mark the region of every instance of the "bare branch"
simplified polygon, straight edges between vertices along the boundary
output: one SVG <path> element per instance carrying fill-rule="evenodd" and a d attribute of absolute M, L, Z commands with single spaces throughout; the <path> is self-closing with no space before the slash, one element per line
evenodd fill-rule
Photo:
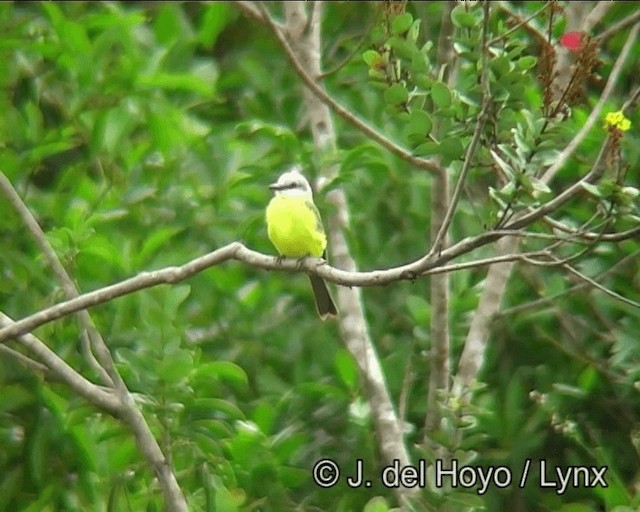
<path fill-rule="evenodd" d="M 545 43 L 547 39 L 542 30 L 539 26 L 536 26 L 532 23 L 540 12 L 536 12 L 534 16 L 531 16 L 525 19 L 524 17 L 512 10 L 512 6 L 508 2 L 501 1 L 497 2 L 497 7 L 516 20 L 518 24 L 518 28 L 522 27 L 539 43 Z M 547 3 L 543 8 L 551 8 Z M 496 40 L 492 40 L 489 44 L 494 44 Z"/>
<path fill-rule="evenodd" d="M 640 303 L 636 302 L 621 295 L 601 285 L 591 278 L 583 274 L 568 264 L 564 263 L 560 266 L 568 271 L 593 287 L 608 295 L 617 300 L 633 307 L 640 309 Z"/>
<path fill-rule="evenodd" d="M 46 366 L 36 361 L 13 349 L 3 344 L 0 344 L 0 353 L 15 360 L 24 367 L 43 374 L 48 374 L 49 370 Z"/>
<path fill-rule="evenodd" d="M 630 14 L 630 15 L 616 23 L 602 32 L 596 37 L 599 39 L 601 44 L 602 44 L 611 37 L 616 34 L 617 34 L 628 26 L 631 25 L 640 19 L 640 10 L 636 10 L 636 11 Z"/>
<path fill-rule="evenodd" d="M 489 269 L 485 281 L 485 285 L 466 337 L 464 347 L 459 361 L 458 372 L 454 381 L 453 391 L 456 396 L 462 397 L 466 394 L 479 371 L 484 360 L 484 355 L 489 337 L 490 322 L 494 315 L 499 309 L 514 262 L 506 262 L 492 265 Z M 516 252 L 518 245 L 518 238 L 502 238 L 496 245 L 495 252 L 500 255 Z"/>
<path fill-rule="evenodd" d="M 247 15 L 255 20 L 260 22 L 265 23 L 264 13 L 256 6 L 255 2 L 246 1 L 242 0 L 234 1 L 234 5 L 238 7 Z M 282 24 L 276 24 L 281 30 Z"/>
<path fill-rule="evenodd" d="M 94 324 L 88 312 L 81 308 L 72 312 L 78 312 L 97 357 L 103 370 L 100 374 L 105 382 L 114 387 L 119 402 L 118 411 L 119 415 L 134 433 L 137 443 L 147 462 L 154 471 L 163 492 L 167 509 L 176 512 L 187 512 L 187 503 L 173 472 L 142 414 L 133 400 L 122 378 L 117 370 L 108 348 Z M 31 213 L 15 191 L 7 178 L 0 171 L 0 187 L 16 209 L 43 252 L 58 278 L 62 283 L 64 291 L 70 301 L 81 299 L 71 279 L 66 272 Z M 77 379 L 84 379 L 81 375 L 71 369 L 75 376 L 75 389 L 80 389 Z M 14 323 L 0 331 L 10 330 L 18 324 Z M 71 383 L 71 375 L 62 373 L 67 379 Z M 41 354 L 46 354 L 42 347 L 34 347 L 40 350 Z M 26 334 L 26 330 L 19 334 Z"/>
<path fill-rule="evenodd" d="M 591 11 L 587 14 L 582 24 L 581 31 L 588 33 L 599 23 L 613 5 L 613 2 L 607 1 L 598 1 Z"/>
<path fill-rule="evenodd" d="M 576 239 L 580 239 L 588 241 L 597 240 L 608 242 L 617 242 L 633 238 L 638 235 L 640 235 L 640 227 L 632 228 L 623 232 L 611 233 L 599 233 L 589 232 L 573 228 L 551 218 L 552 217 L 545 216 L 542 220 L 553 228 L 563 232 L 571 234 Z M 573 240 L 573 243 L 580 243 L 576 240 Z"/>
<path fill-rule="evenodd" d="M 276 257 L 265 255 L 249 249 L 239 242 L 234 242 L 203 256 L 194 259 L 181 266 L 166 268 L 150 272 L 144 272 L 132 278 L 81 295 L 77 298 L 61 302 L 36 313 L 0 330 L 0 342 L 31 331 L 40 326 L 80 310 L 89 308 L 137 291 L 163 284 L 172 284 L 183 281 L 211 267 L 229 260 L 237 260 L 258 268 L 293 272 L 300 271 L 317 274 L 327 281 L 351 287 L 379 286 L 402 280 L 413 280 L 457 257 L 498 240 L 509 230 L 503 229 L 497 232 L 491 231 L 463 239 L 445 250 L 435 259 L 424 256 L 413 262 L 389 269 L 360 272 L 344 271 L 328 265 L 318 258 L 306 258 L 302 263 L 295 259 L 280 260 Z M 512 230 L 517 235 L 519 231 Z"/>
<path fill-rule="evenodd" d="M 592 287 L 589 281 L 584 281 L 552 296 L 544 297 L 498 312 L 497 316 L 503 317 L 518 314 L 529 309 L 554 305 L 560 297 L 575 293 L 584 289 Z M 620 260 L 592 280 L 601 280 L 618 270 L 622 266 L 628 262 L 636 259 L 640 253 L 640 250 L 638 250 Z"/>
<path fill-rule="evenodd" d="M 36 337 L 30 334 L 24 334 L 17 337 L 17 341 L 21 344 L 37 357 L 41 362 L 45 364 L 46 369 L 71 388 L 75 392 L 100 409 L 105 411 L 117 417 L 121 407 L 115 394 L 109 393 L 87 380 L 73 369 L 67 363 L 51 350 L 40 340 Z M 11 318 L 0 312 L 0 327 L 7 328 L 15 324 Z"/>
<path fill-rule="evenodd" d="M 0 170 L 0 189 L 18 214 L 37 244 L 61 285 L 67 298 L 74 298 L 79 296 L 74 284 L 46 237 L 33 215 L 4 174 Z M 113 380 L 110 374 L 95 358 L 91 345 L 95 346 L 99 343 L 104 344 L 91 318 L 87 312 L 83 310 L 78 312 L 78 317 L 83 329 L 81 337 L 84 357 L 88 364 L 101 378 L 104 384 L 113 386 Z"/>
<path fill-rule="evenodd" d="M 529 22 L 533 20 L 547 9 L 552 7 L 554 5 L 549 2 L 545 3 L 539 10 L 535 12 L 525 19 L 521 19 L 516 15 L 510 11 L 508 9 L 505 2 L 499 2 L 499 7 L 510 15 L 518 20 L 516 25 L 507 31 L 500 35 L 495 37 L 488 42 L 487 45 L 489 47 L 502 40 L 505 40 L 514 32 L 523 27 L 531 29 Z M 545 40 L 541 33 L 537 32 L 542 40 Z"/>

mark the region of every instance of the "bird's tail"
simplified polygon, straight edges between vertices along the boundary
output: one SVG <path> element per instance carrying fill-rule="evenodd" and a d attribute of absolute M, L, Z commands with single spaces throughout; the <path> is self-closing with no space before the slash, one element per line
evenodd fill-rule
<path fill-rule="evenodd" d="M 329 316 L 333 317 L 337 315 L 337 309 L 330 295 L 326 285 L 323 279 L 316 275 L 309 274 L 309 278 L 311 283 L 318 313 L 322 320 L 326 320 Z"/>

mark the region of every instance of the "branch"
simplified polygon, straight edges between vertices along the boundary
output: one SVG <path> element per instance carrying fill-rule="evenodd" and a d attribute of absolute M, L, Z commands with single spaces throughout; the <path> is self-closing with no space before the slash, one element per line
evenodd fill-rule
<path fill-rule="evenodd" d="M 234 242 L 205 255 L 194 259 L 181 266 L 171 267 L 143 273 L 115 284 L 86 293 L 78 297 L 55 304 L 0 330 L 0 342 L 31 331 L 41 326 L 80 310 L 89 308 L 137 291 L 163 284 L 174 284 L 185 280 L 209 268 L 230 260 L 237 260 L 257 268 L 292 272 L 301 271 L 318 275 L 327 281 L 349 287 L 362 287 L 386 285 L 400 280 L 414 280 L 455 258 L 500 239 L 509 231 L 519 236 L 519 231 L 503 229 L 499 231 L 491 231 L 467 238 L 442 251 L 439 257 L 434 259 L 424 256 L 413 262 L 389 269 L 360 272 L 344 271 L 330 266 L 320 259 L 310 257 L 300 262 L 296 259 L 280 259 L 274 256 L 265 255 L 247 248 L 241 242 Z"/>
<path fill-rule="evenodd" d="M 493 265 L 489 269 L 482 294 L 472 319 L 459 362 L 458 370 L 453 387 L 454 396 L 462 397 L 469 389 L 471 384 L 477 376 L 483 362 L 489 335 L 490 322 L 494 315 L 499 309 L 514 262 L 507 262 Z M 518 245 L 518 238 L 502 238 L 496 245 L 495 252 L 500 255 L 516 252 Z"/>
<path fill-rule="evenodd" d="M 597 36 L 601 45 L 612 36 L 617 34 L 628 26 L 631 25 L 640 19 L 640 10 L 637 10 L 631 14 L 605 30 Z"/>
<path fill-rule="evenodd" d="M 187 503 L 173 472 L 141 412 L 137 407 L 115 365 L 108 348 L 88 313 L 84 308 L 74 310 L 79 316 L 100 363 L 99 372 L 106 384 L 113 386 L 119 403 L 118 410 L 119 416 L 134 433 L 138 446 L 150 467 L 154 470 L 164 495 L 166 509 L 175 512 L 187 512 Z M 0 187 L 13 205 L 41 249 L 62 284 L 64 291 L 70 301 L 81 299 L 73 282 L 60 262 L 34 217 L 16 192 L 7 178 L 0 171 Z M 11 330 L 17 323 L 0 330 L 0 331 Z M 83 377 L 72 369 L 76 376 L 76 380 Z"/>
<path fill-rule="evenodd" d="M 5 175 L 0 170 L 0 189 L 14 208 L 32 236 L 61 285 L 67 298 L 74 298 L 79 295 L 74 284 L 33 215 Z M 113 379 L 109 372 L 96 360 L 92 350 L 91 345 L 96 349 L 98 344 L 105 345 L 89 314 L 82 309 L 78 314 L 79 321 L 83 328 L 81 337 L 82 341 L 83 354 L 90 367 L 100 376 L 105 385 L 113 386 Z M 112 371 L 114 367 L 110 364 Z"/>
<path fill-rule="evenodd" d="M 496 316 L 503 317 L 518 314 L 529 309 L 555 304 L 558 298 L 583 290 L 592 286 L 590 282 L 584 281 L 554 295 L 537 299 L 533 301 L 518 305 L 502 311 L 498 312 Z M 640 249 L 631 254 L 624 257 L 611 267 L 592 280 L 601 280 L 613 273 L 620 267 L 630 261 L 634 261 L 640 253 Z"/>
<path fill-rule="evenodd" d="M 608 10 L 613 6 L 613 2 L 609 1 L 598 1 L 592 10 L 588 13 L 584 19 L 582 24 L 581 31 L 588 33 L 598 24 L 607 13 Z"/>
<path fill-rule="evenodd" d="M 17 341 L 37 357 L 53 375 L 66 384 L 75 392 L 100 409 L 118 417 L 121 406 L 115 394 L 107 392 L 86 379 L 71 367 L 40 340 L 31 334 L 23 334 L 17 337 Z M 16 325 L 14 321 L 0 311 L 0 327 L 6 328 Z"/>
<path fill-rule="evenodd" d="M 640 303 L 636 302 L 621 295 L 601 285 L 591 278 L 583 274 L 568 264 L 564 263 L 560 266 L 568 271 L 583 281 L 595 288 L 617 300 L 640 310 Z"/>
<path fill-rule="evenodd" d="M 545 216 L 542 220 L 553 228 L 563 232 L 571 234 L 575 238 L 579 238 L 588 241 L 598 240 L 606 242 L 617 242 L 633 238 L 640 235 L 640 227 L 632 228 L 625 231 L 614 233 L 602 233 L 588 232 L 573 228 L 551 218 L 552 217 Z M 576 240 L 572 243 L 578 243 Z"/>
<path fill-rule="evenodd" d="M 414 166 L 434 174 L 444 172 L 433 159 L 426 160 L 415 156 L 405 149 L 390 140 L 341 105 L 328 94 L 316 82 L 316 78 L 309 75 L 296 56 L 287 40 L 283 30 L 273 21 L 265 7 L 261 4 L 260 9 L 267 24 L 272 30 L 297 74 L 308 89 L 335 113 L 364 134 L 395 155 Z"/>
<path fill-rule="evenodd" d="M 44 365 L 7 346 L 3 344 L 0 344 L 0 353 L 4 354 L 4 355 L 14 359 L 20 364 L 24 367 L 43 374 L 47 374 L 50 373 L 48 368 Z"/>
<path fill-rule="evenodd" d="M 265 24 L 265 18 L 263 12 L 256 6 L 254 2 L 246 1 L 242 0 L 238 0 L 233 3 L 242 10 L 245 14 L 249 16 L 255 20 Z M 284 27 L 280 24 L 276 24 L 280 30 Z"/>

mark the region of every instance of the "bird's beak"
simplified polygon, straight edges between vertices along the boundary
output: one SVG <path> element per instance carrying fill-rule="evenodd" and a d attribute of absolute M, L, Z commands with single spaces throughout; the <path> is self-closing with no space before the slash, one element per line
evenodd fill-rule
<path fill-rule="evenodd" d="M 276 183 L 273 183 L 269 185 L 269 189 L 274 191 L 279 190 L 280 190 L 280 186 Z"/>

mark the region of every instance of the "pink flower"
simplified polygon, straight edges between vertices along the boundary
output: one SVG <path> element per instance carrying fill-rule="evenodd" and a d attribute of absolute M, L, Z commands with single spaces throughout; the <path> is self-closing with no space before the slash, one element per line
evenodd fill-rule
<path fill-rule="evenodd" d="M 564 47 L 571 51 L 576 52 L 582 50 L 582 44 L 583 32 L 567 32 L 560 37 L 560 44 Z"/>

